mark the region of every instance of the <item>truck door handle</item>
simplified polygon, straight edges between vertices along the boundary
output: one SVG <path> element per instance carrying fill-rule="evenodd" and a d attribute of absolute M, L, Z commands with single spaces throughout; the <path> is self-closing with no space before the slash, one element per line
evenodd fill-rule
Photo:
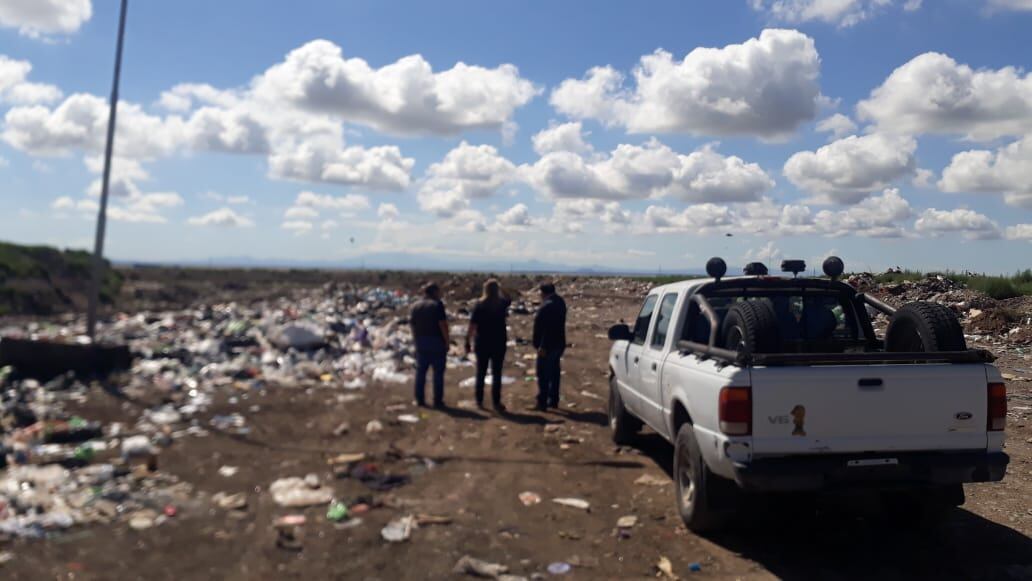
<path fill-rule="evenodd" d="M 862 378 L 858 380 L 858 387 L 865 389 L 875 389 L 883 387 L 883 380 L 880 378 Z"/>
<path fill-rule="evenodd" d="M 635 356 L 633 360 L 636 365 L 639 361 L 639 357 L 637 356 Z"/>
<path fill-rule="evenodd" d="M 657 369 L 657 363 L 655 362 L 653 362 L 651 366 L 651 369 L 654 371 L 658 370 Z"/>

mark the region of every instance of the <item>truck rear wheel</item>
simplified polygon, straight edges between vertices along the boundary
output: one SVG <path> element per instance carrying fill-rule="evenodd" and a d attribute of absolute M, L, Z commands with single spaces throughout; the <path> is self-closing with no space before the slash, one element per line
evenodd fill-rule
<path fill-rule="evenodd" d="M 780 351 L 780 336 L 777 318 L 772 306 L 767 300 L 755 300 L 736 303 L 727 311 L 721 330 L 721 340 L 726 349 L 734 351 L 747 351 L 751 353 L 774 353 Z"/>
<path fill-rule="evenodd" d="M 713 505 L 713 489 L 719 479 L 706 466 L 694 434 L 692 424 L 684 423 L 678 431 L 675 442 L 674 475 L 677 506 L 681 517 L 687 527 L 694 532 L 711 531 L 725 525 L 727 513 L 715 509 Z"/>
<path fill-rule="evenodd" d="M 955 314 L 948 308 L 943 305 L 929 302 L 913 302 L 903 306 L 894 314 L 886 332 L 885 347 L 888 352 L 914 352 L 963 351 L 967 348 L 962 328 Z"/>
<path fill-rule="evenodd" d="M 615 376 L 610 377 L 610 390 L 608 408 L 608 417 L 611 436 L 614 443 L 621 446 L 631 444 L 636 436 L 643 426 L 642 422 L 627 411 L 621 398 Z"/>

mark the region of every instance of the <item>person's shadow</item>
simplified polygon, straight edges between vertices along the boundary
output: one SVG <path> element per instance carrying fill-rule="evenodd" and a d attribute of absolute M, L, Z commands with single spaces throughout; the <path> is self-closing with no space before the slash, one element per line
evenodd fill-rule
<path fill-rule="evenodd" d="M 480 421 L 486 421 L 488 417 L 473 411 L 456 407 L 449 406 L 437 410 L 446 415 L 455 419 L 462 419 Z"/>

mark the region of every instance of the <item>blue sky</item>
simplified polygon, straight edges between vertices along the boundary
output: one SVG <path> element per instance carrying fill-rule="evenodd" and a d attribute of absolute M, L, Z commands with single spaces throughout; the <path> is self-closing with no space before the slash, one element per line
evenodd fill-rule
<path fill-rule="evenodd" d="M 130 2 L 107 253 L 116 259 L 175 261 L 231 257 L 339 261 L 365 255 L 404 253 L 472 262 L 542 260 L 555 263 L 672 270 L 698 267 L 716 253 L 737 264 L 755 258 L 799 257 L 812 260 L 837 252 L 851 268 L 878 269 L 894 265 L 1004 272 L 1032 266 L 1032 78 L 1027 73 L 1032 4 L 1029 0 L 744 0 L 633 3 L 561 2 L 494 3 L 480 2 Z M 90 247 L 118 6 L 115 0 L 0 0 L 0 239 L 78 247 Z"/>

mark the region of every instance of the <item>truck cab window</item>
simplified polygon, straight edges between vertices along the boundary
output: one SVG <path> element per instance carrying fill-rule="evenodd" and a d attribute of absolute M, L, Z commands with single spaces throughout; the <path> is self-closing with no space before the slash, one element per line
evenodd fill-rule
<path fill-rule="evenodd" d="M 655 348 L 661 348 L 665 346 L 667 336 L 670 324 L 675 312 L 674 310 L 678 295 L 675 293 L 671 293 L 664 296 L 659 308 L 656 323 L 651 342 L 651 346 Z"/>
<path fill-rule="evenodd" d="M 645 341 L 650 322 L 655 309 L 656 303 L 658 299 L 658 295 L 650 295 L 646 300 L 641 310 L 638 315 L 634 326 L 633 335 L 633 343 L 639 345 L 643 345 Z"/>

